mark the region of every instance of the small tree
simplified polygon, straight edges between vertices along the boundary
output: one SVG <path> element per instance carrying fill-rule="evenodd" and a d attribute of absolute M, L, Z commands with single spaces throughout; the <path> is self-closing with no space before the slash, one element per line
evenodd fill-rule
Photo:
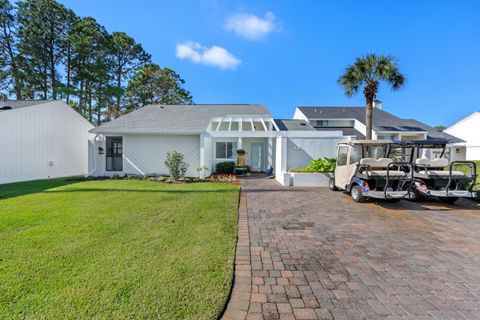
<path fill-rule="evenodd" d="M 363 86 L 363 92 L 366 99 L 366 140 L 372 140 L 372 114 L 373 104 L 381 82 L 388 84 L 394 91 L 399 89 L 405 84 L 405 76 L 400 72 L 396 57 L 382 55 L 368 54 L 362 57 L 357 58 L 355 62 L 347 67 L 345 71 L 338 80 L 338 84 L 344 89 L 346 95 L 350 97 L 357 93 Z"/>
<path fill-rule="evenodd" d="M 188 167 L 187 163 L 183 161 L 184 157 L 184 155 L 174 150 L 168 153 L 167 152 L 167 157 L 164 163 L 165 165 L 169 170 L 170 175 L 174 180 L 178 180 L 180 178 L 184 177 Z"/>

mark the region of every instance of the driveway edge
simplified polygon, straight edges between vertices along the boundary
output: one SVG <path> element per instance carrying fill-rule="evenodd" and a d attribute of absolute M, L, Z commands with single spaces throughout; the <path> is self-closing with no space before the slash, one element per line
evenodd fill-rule
<path fill-rule="evenodd" d="M 238 224 L 238 236 L 235 256 L 234 277 L 234 283 L 232 292 L 225 311 L 221 319 L 227 320 L 240 319 L 245 319 L 249 308 L 251 293 L 251 279 L 250 242 L 248 223 L 247 207 L 246 200 L 245 191 L 241 189 L 240 192 L 239 215 Z"/>

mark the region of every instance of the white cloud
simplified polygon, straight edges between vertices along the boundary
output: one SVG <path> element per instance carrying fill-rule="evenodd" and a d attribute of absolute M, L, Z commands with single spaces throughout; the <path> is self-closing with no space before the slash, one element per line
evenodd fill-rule
<path fill-rule="evenodd" d="M 227 18 L 225 25 L 226 29 L 235 33 L 239 36 L 251 40 L 258 40 L 263 38 L 270 33 L 274 31 L 279 29 L 277 24 L 275 15 L 271 12 L 267 12 L 264 18 L 262 18 L 252 14 L 239 13 Z"/>
<path fill-rule="evenodd" d="M 176 49 L 176 56 L 181 59 L 188 59 L 195 63 L 218 67 L 224 70 L 227 69 L 234 70 L 242 62 L 228 51 L 223 48 L 218 46 L 206 47 L 196 42 L 188 41 L 181 44 L 177 44 Z"/>

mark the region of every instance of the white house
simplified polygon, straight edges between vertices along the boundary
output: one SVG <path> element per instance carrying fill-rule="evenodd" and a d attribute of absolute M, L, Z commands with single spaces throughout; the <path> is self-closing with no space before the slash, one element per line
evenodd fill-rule
<path fill-rule="evenodd" d="M 149 105 L 91 130 L 95 135 L 89 170 L 89 176 L 132 175 L 167 175 L 168 171 L 164 164 L 167 153 L 174 150 L 182 153 L 188 165 L 187 176 L 199 176 L 199 168 L 206 167 L 208 175 L 214 172 L 217 163 L 227 161 L 235 162 L 237 149 L 243 149 L 247 152 L 246 161 L 252 171 L 265 171 L 270 168 L 274 170 L 279 181 L 285 183 L 282 174 L 292 168 L 306 166 L 311 160 L 327 156 L 334 157 L 336 142 L 346 139 L 340 130 L 328 132 L 319 132 L 303 120 L 284 120 L 274 119 L 266 106 L 254 104 L 242 104 L 224 105 L 205 104 L 203 105 Z"/>
<path fill-rule="evenodd" d="M 465 160 L 480 160 L 480 112 L 474 112 L 442 131 L 444 132 L 457 137 L 465 141 L 455 144 L 455 146 L 463 156 Z"/>
<path fill-rule="evenodd" d="M 22 181 L 79 175 L 83 175 L 87 172 L 88 164 L 88 140 L 91 135 L 89 132 L 93 127 L 90 123 L 64 102 L 60 101 L 7 101 L 0 101 L 0 157 L 0 184 Z"/>
<path fill-rule="evenodd" d="M 372 133 L 373 139 L 382 139 L 398 141 L 415 140 L 443 140 L 449 143 L 447 152 L 451 160 L 464 160 L 464 157 L 456 145 L 463 142 L 461 136 L 449 134 L 451 132 L 441 132 L 419 121 L 412 119 L 403 119 L 383 110 L 382 105 L 380 101 L 376 101 L 373 110 L 373 124 Z M 331 106 L 301 106 L 296 108 L 293 118 L 308 121 L 316 130 L 325 132 L 341 130 L 345 136 L 349 135 L 353 136 L 357 139 L 364 139 L 366 134 L 365 115 L 365 106 L 353 107 Z"/>

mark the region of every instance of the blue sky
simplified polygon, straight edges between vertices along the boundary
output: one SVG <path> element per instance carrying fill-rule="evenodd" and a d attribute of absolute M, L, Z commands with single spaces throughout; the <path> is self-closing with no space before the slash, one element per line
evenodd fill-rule
<path fill-rule="evenodd" d="M 196 103 L 265 103 L 276 117 L 285 118 L 291 117 L 296 105 L 364 105 L 363 94 L 348 99 L 336 83 L 337 78 L 356 57 L 371 52 L 396 56 L 407 79 L 406 87 L 394 93 L 385 86 L 381 87 L 378 98 L 383 101 L 384 109 L 404 118 L 415 118 L 432 125 L 448 125 L 474 111 L 480 111 L 480 1 L 445 0 L 359 1 L 321 1 L 307 0 L 285 1 L 272 0 L 254 1 L 179 0 L 171 1 L 137 0 L 60 0 L 80 16 L 92 16 L 110 31 L 125 31 L 143 45 L 158 65 L 175 69 L 186 81 L 186 88 L 191 91 Z"/>

